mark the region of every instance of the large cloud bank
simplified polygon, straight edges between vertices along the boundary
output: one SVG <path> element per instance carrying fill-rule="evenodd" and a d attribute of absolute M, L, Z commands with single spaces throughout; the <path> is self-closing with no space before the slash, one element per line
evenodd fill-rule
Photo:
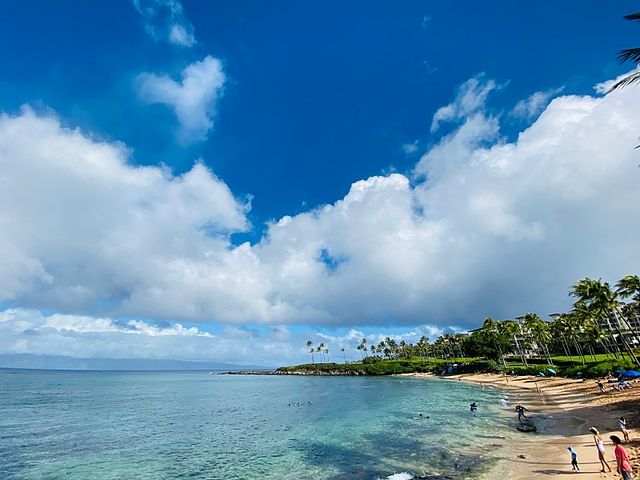
<path fill-rule="evenodd" d="M 230 323 L 305 323 L 311 325 L 435 324 L 468 327 L 477 325 L 486 314 L 507 318 L 530 310 L 545 314 L 567 306 L 566 286 L 585 275 L 614 279 L 640 270 L 637 247 L 640 236 L 640 170 L 636 146 L 640 125 L 636 107 L 640 101 L 640 89 L 628 88 L 604 97 L 560 96 L 551 102 L 536 121 L 511 143 L 501 138 L 499 120 L 484 111 L 485 98 L 495 84 L 480 78 L 466 88 L 435 123 L 455 122 L 453 131 L 424 153 L 411 176 L 395 174 L 355 182 L 345 197 L 332 204 L 272 223 L 259 244 L 233 246 L 229 234 L 250 228 L 246 218 L 247 205 L 235 198 L 224 183 L 200 163 L 178 178 L 163 168 L 134 166 L 128 163 L 128 151 L 123 145 L 98 141 L 78 131 L 63 128 L 56 118 L 39 115 L 27 109 L 18 115 L 0 117 L 0 302 L 28 309 L 51 309 L 66 314 Z"/>

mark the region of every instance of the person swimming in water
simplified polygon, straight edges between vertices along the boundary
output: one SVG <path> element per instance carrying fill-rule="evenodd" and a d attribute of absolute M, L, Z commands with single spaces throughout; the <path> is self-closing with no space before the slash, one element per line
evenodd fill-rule
<path fill-rule="evenodd" d="M 476 402 L 472 402 L 470 405 L 470 411 L 475 415 L 473 416 L 477 415 L 477 411 L 478 407 Z"/>

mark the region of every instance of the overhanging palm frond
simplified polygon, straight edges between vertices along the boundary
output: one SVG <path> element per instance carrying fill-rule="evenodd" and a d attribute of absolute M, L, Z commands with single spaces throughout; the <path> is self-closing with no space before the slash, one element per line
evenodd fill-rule
<path fill-rule="evenodd" d="M 624 87 L 640 81 L 640 71 L 637 71 L 623 78 L 614 84 L 610 87 L 607 93 L 609 93 L 616 89 Z"/>
<path fill-rule="evenodd" d="M 640 12 L 635 12 L 637 13 L 634 13 L 627 15 L 624 16 L 625 19 L 631 21 L 635 21 L 640 20 Z"/>
<path fill-rule="evenodd" d="M 623 63 L 628 61 L 632 61 L 635 63 L 640 63 L 640 48 L 627 48 L 629 49 L 624 49 L 620 51 L 618 55 L 618 59 Z"/>

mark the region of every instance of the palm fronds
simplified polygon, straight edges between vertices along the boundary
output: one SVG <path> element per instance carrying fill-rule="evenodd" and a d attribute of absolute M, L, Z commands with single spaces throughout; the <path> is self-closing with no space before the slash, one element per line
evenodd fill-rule
<path fill-rule="evenodd" d="M 618 58 L 622 64 L 629 61 L 633 61 L 636 65 L 640 65 L 640 48 L 629 48 L 619 51 Z M 608 94 L 612 91 L 635 83 L 640 81 L 640 71 L 636 71 L 619 80 L 612 85 L 607 92 Z M 631 21 L 640 21 L 640 12 L 637 12 L 624 16 L 625 19 Z"/>
<path fill-rule="evenodd" d="M 635 63 L 640 63 L 640 48 L 630 48 L 621 50 L 618 54 L 618 58 L 622 64 L 623 63 L 628 61 L 632 61 Z"/>
<path fill-rule="evenodd" d="M 612 92 L 612 91 L 632 84 L 640 81 L 640 71 L 636 71 L 618 81 L 611 86 L 607 92 L 608 93 Z"/>

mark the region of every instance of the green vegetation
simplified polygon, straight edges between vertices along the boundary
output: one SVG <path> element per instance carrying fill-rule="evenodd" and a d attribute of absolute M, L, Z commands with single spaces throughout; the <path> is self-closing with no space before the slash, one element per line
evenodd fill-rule
<path fill-rule="evenodd" d="M 385 375 L 420 372 L 438 374 L 443 372 L 451 361 L 433 358 L 426 359 L 387 360 L 379 359 L 375 361 L 369 361 L 374 357 L 367 357 L 364 361 L 344 364 L 333 363 L 311 364 L 305 364 L 278 368 L 277 371 L 283 373 L 295 373 L 319 375 Z M 490 372 L 494 371 L 495 363 L 487 360 L 475 360 L 470 362 L 468 358 L 464 365 L 471 367 L 469 371 L 481 371 Z"/>
<path fill-rule="evenodd" d="M 459 374 L 472 373 L 502 373 L 512 375 L 541 375 L 549 376 L 553 374 L 547 370 L 548 365 L 541 365 L 530 361 L 528 367 L 519 362 L 508 362 L 506 367 L 492 360 L 484 359 L 464 359 L 458 362 L 434 358 L 426 359 L 390 360 L 380 360 L 375 362 L 333 363 L 307 364 L 278 368 L 277 371 L 284 374 L 331 375 L 389 375 L 407 373 Z M 591 361 L 584 364 L 568 361 L 563 365 L 554 366 L 555 375 L 580 378 L 595 378 L 604 376 L 608 373 L 616 370 L 632 368 L 632 364 L 627 362 Z"/>
<path fill-rule="evenodd" d="M 315 350 L 310 339 L 306 344 L 313 363 L 277 369 L 282 373 L 370 375 L 383 375 L 416 372 L 450 373 L 499 372 L 511 374 L 547 375 L 553 374 L 589 378 L 601 376 L 614 370 L 636 368 L 640 365 L 638 346 L 640 346 L 640 276 L 631 275 L 623 277 L 613 289 L 608 283 L 587 278 L 578 281 L 570 289 L 570 296 L 576 299 L 571 312 L 552 314 L 552 321 L 546 321 L 536 313 L 527 313 L 514 319 L 500 321 L 487 317 L 480 328 L 464 333 L 448 333 L 440 336 L 431 344 L 425 335 L 415 344 L 389 337 L 374 343 L 363 337 L 356 348 L 362 354 L 359 362 L 346 362 L 345 346 L 339 346 L 345 363 L 329 363 L 329 347 L 321 342 Z M 321 363 L 315 363 L 315 358 L 322 359 Z"/>

